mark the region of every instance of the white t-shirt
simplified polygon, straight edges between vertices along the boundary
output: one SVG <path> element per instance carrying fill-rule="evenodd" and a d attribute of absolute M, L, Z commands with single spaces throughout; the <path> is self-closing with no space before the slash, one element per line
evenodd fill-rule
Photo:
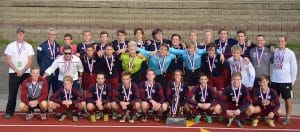
<path fill-rule="evenodd" d="M 24 41 L 21 45 L 21 43 L 17 43 L 17 41 L 16 41 L 9 43 L 4 52 L 5 55 L 7 55 L 11 56 L 11 60 L 14 65 L 18 70 L 22 71 L 28 62 L 29 55 L 30 56 L 35 55 L 34 51 L 31 45 L 28 43 Z M 9 73 L 15 73 L 15 71 L 11 68 L 9 68 Z M 30 68 L 29 68 L 23 73 L 30 73 Z"/>

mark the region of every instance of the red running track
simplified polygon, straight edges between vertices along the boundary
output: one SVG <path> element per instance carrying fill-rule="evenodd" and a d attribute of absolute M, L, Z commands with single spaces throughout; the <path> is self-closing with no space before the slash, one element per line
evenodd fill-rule
<path fill-rule="evenodd" d="M 12 119 L 7 120 L 1 117 L 5 114 L 1 113 L 0 116 L 0 132 L 97 132 L 144 132 L 200 132 L 201 129 L 211 131 L 213 132 L 218 131 L 226 132 L 239 131 L 261 131 L 265 132 L 270 131 L 276 131 L 280 132 L 287 131 L 300 131 L 300 117 L 292 117 L 291 124 L 287 126 L 280 125 L 281 119 L 276 122 L 276 127 L 272 128 L 268 127 L 264 122 L 260 122 L 258 127 L 255 128 L 251 127 L 249 123 L 244 126 L 244 128 L 239 128 L 234 124 L 230 127 L 225 127 L 225 123 L 215 122 L 211 123 L 213 124 L 208 124 L 204 121 L 193 125 L 189 127 L 171 126 L 166 126 L 164 121 L 159 122 L 155 122 L 150 119 L 146 124 L 138 120 L 133 124 L 127 122 L 125 123 L 120 123 L 116 120 L 111 119 L 108 123 L 98 119 L 96 123 L 91 123 L 87 118 L 81 119 L 77 122 L 72 122 L 70 116 L 63 122 L 58 122 L 53 116 L 49 116 L 46 121 L 41 121 L 38 114 L 29 122 L 25 121 L 25 115 L 21 113 L 17 113 Z"/>

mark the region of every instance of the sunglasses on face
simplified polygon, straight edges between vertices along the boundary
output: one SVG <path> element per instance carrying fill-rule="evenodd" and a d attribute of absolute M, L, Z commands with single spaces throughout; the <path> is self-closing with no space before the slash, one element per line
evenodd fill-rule
<path fill-rule="evenodd" d="M 73 53 L 70 53 L 64 52 L 64 55 L 71 55 Z"/>

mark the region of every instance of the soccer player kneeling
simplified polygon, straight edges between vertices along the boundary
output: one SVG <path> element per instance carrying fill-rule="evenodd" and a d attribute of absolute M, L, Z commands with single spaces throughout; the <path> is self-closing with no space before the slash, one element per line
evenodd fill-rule
<path fill-rule="evenodd" d="M 274 120 L 278 118 L 281 113 L 280 107 L 280 103 L 279 98 L 275 90 L 271 88 L 268 87 L 269 81 L 268 77 L 265 75 L 261 75 L 259 78 L 259 86 L 258 88 L 254 88 L 253 96 L 252 99 L 253 105 L 250 110 L 251 110 L 252 116 L 254 118 L 252 122 L 252 126 L 255 127 L 257 126 L 259 121 L 259 117 L 261 117 L 263 119 L 265 119 L 266 123 L 271 127 L 275 127 L 275 125 Z"/>
<path fill-rule="evenodd" d="M 228 120 L 228 122 L 226 126 L 230 126 L 234 120 L 235 120 L 238 126 L 239 127 L 243 127 L 243 125 L 241 121 L 243 118 L 247 118 L 248 115 L 250 115 L 249 108 L 251 107 L 249 107 L 251 103 L 251 98 L 248 91 L 246 86 L 245 86 L 241 83 L 242 77 L 241 73 L 240 72 L 236 72 L 232 74 L 232 84 L 225 88 L 222 97 L 221 95 L 221 100 L 222 110 L 224 114 L 224 118 Z"/>
<path fill-rule="evenodd" d="M 122 115 L 122 119 L 118 121 L 124 123 L 126 119 L 127 117 L 130 123 L 134 123 L 134 119 L 135 121 L 137 111 L 140 109 L 140 95 L 138 90 L 138 86 L 135 83 L 131 82 L 131 76 L 130 72 L 125 71 L 121 73 L 122 82 L 117 89 L 117 95 L 115 96 L 114 97 L 112 104 L 112 108 L 120 114 Z"/>
<path fill-rule="evenodd" d="M 199 122 L 201 118 L 202 115 L 205 115 L 207 123 L 212 123 L 212 119 L 211 115 L 214 113 L 215 114 L 220 114 L 222 110 L 221 111 L 221 106 L 218 101 L 216 92 L 213 87 L 209 86 L 208 85 L 208 79 L 207 75 L 203 74 L 201 74 L 200 77 L 200 85 L 196 86 L 192 91 L 192 102 L 189 106 L 193 113 L 197 115 L 194 117 L 194 121 L 197 122 Z"/>
<path fill-rule="evenodd" d="M 155 81 L 155 76 L 156 78 L 155 71 L 151 69 L 150 69 L 146 71 L 146 79 L 148 79 L 140 84 L 141 92 L 141 98 L 142 100 L 141 105 L 141 109 L 143 113 L 143 117 L 142 120 L 143 122 L 147 122 L 148 114 L 149 109 L 153 110 L 153 114 L 155 121 L 159 121 L 158 113 L 163 113 L 167 109 L 163 110 L 162 105 L 165 99 L 162 87 L 161 87 L 160 83 L 156 82 Z"/>
<path fill-rule="evenodd" d="M 71 113 L 72 115 L 72 119 L 74 122 L 78 121 L 78 112 L 82 111 L 83 110 L 86 103 L 85 103 L 83 94 L 75 88 L 72 88 L 73 78 L 70 76 L 65 76 L 63 80 L 64 86 L 65 87 L 61 88 L 53 94 L 50 98 L 49 104 L 49 108 L 53 110 L 58 115 L 58 121 L 64 121 L 68 115 L 68 113 Z"/>
<path fill-rule="evenodd" d="M 173 78 L 174 78 L 169 84 L 167 88 L 167 92 L 166 97 L 168 102 L 163 103 L 163 110 L 167 105 L 170 109 L 169 113 L 169 117 L 184 117 L 185 115 L 190 116 L 191 112 L 191 111 L 188 106 L 188 105 L 191 101 L 191 99 L 190 92 L 188 87 L 183 81 L 183 72 L 180 70 L 175 70 L 173 74 Z"/>
<path fill-rule="evenodd" d="M 111 103 L 113 94 L 113 90 L 105 83 L 105 76 L 103 73 L 99 73 L 98 75 L 97 73 L 96 84 L 92 86 L 91 87 L 87 93 L 86 101 L 87 103 L 87 109 L 90 115 L 90 118 L 91 122 L 96 122 L 96 115 L 95 113 L 96 111 L 100 111 L 100 115 L 103 115 L 104 113 L 103 120 L 108 122 L 109 118 L 108 112 L 112 111 L 111 110 Z"/>
<path fill-rule="evenodd" d="M 40 69 L 38 68 L 32 68 L 31 71 L 31 76 L 22 83 L 21 96 L 21 102 L 19 106 L 21 112 L 27 112 L 26 115 L 26 120 L 29 121 L 33 118 L 33 113 L 35 108 L 39 108 L 41 112 L 40 118 L 42 119 L 40 120 L 46 120 L 47 118 L 46 113 L 48 108 L 47 107 L 47 102 L 48 92 L 47 81 L 41 77 L 40 76 Z"/>

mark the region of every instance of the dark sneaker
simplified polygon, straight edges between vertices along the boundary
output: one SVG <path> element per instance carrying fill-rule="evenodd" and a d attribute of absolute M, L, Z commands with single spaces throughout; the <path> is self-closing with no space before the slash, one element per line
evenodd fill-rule
<path fill-rule="evenodd" d="M 112 119 L 114 120 L 118 118 L 118 114 L 115 112 L 113 112 L 112 115 Z"/>
<path fill-rule="evenodd" d="M 237 126 L 241 128 L 244 127 L 242 122 L 239 120 L 235 121 L 237 122 Z"/>
<path fill-rule="evenodd" d="M 157 122 L 161 121 L 160 120 L 158 115 L 156 114 L 152 115 L 154 116 L 154 120 Z"/>
<path fill-rule="evenodd" d="M 229 118 L 228 123 L 226 125 L 227 127 L 231 126 L 232 122 L 234 118 L 232 117 L 233 118 Z"/>
<path fill-rule="evenodd" d="M 288 125 L 290 123 L 290 119 L 286 118 L 285 118 L 282 123 L 282 125 Z"/>
<path fill-rule="evenodd" d="M 58 121 L 62 122 L 63 121 L 67 118 L 67 115 L 66 114 L 62 114 L 59 118 Z"/>
<path fill-rule="evenodd" d="M 11 119 L 12 118 L 12 114 L 10 114 L 6 113 L 4 117 L 6 119 Z"/>
<path fill-rule="evenodd" d="M 148 115 L 143 115 L 142 118 L 142 122 L 147 122 Z"/>
<path fill-rule="evenodd" d="M 136 115 L 134 115 L 130 117 L 130 115 L 128 119 L 129 119 L 129 123 L 134 123 L 135 119 L 137 118 Z"/>
<path fill-rule="evenodd" d="M 122 117 L 123 118 L 119 120 L 120 123 L 124 123 L 126 121 L 126 117 L 128 116 L 125 115 Z"/>

